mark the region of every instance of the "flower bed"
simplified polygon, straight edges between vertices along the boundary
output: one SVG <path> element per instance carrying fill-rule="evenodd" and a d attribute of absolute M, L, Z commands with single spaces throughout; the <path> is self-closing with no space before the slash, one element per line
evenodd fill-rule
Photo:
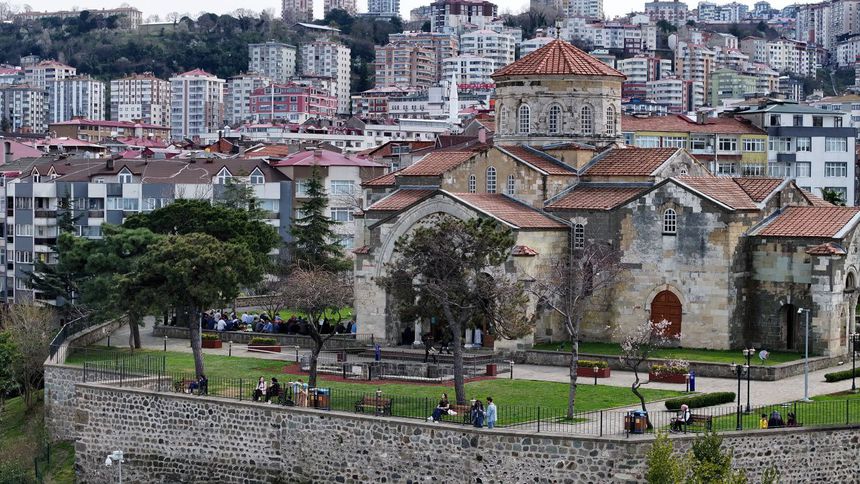
<path fill-rule="evenodd" d="M 649 381 L 668 383 L 677 383 L 681 384 L 686 383 L 689 372 L 689 363 L 681 361 L 671 361 L 664 365 L 660 364 L 652 365 L 649 370 Z"/>
<path fill-rule="evenodd" d="M 201 344 L 202 348 L 211 349 L 215 349 L 222 348 L 222 341 L 219 335 L 208 333 L 204 333 L 201 338 Z"/>
<path fill-rule="evenodd" d="M 248 352 L 281 352 L 281 347 L 274 338 L 255 337 L 250 340 L 248 347 Z"/>
<path fill-rule="evenodd" d="M 578 377 L 601 378 L 609 378 L 611 373 L 607 362 L 600 360 L 577 360 L 577 368 L 576 372 Z M 598 371 L 594 371 L 596 367 Z"/>

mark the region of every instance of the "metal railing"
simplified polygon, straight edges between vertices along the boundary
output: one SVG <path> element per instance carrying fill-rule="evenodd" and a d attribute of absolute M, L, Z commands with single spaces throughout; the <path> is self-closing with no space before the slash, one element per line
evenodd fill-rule
<path fill-rule="evenodd" d="M 63 325 L 53 339 L 50 344 L 49 361 L 56 363 L 64 359 L 66 355 L 59 354 L 60 350 L 69 337 L 82 331 L 90 327 L 100 323 L 100 321 L 93 320 L 89 315 L 85 315 L 68 322 Z"/>

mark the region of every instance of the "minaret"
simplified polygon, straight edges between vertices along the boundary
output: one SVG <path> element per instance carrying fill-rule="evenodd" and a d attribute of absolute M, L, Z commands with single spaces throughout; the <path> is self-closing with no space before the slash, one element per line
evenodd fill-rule
<path fill-rule="evenodd" d="M 449 98 L 448 102 L 449 112 L 449 123 L 451 123 L 453 129 L 458 126 L 460 122 L 459 117 L 459 104 L 458 87 L 456 79 L 456 72 L 453 72 L 449 84 Z"/>

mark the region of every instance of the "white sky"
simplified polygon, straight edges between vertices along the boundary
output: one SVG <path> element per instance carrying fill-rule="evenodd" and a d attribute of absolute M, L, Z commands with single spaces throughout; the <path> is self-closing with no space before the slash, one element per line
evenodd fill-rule
<path fill-rule="evenodd" d="M 162 17 L 169 12 L 190 13 L 194 16 L 201 12 L 227 13 L 241 7 L 259 11 L 273 7 L 276 15 L 280 15 L 280 0 L 247 0 L 243 2 L 232 0 L 117 0 L 12 0 L 12 4 L 28 4 L 36 11 L 69 9 L 74 6 L 92 9 L 117 7 L 123 2 L 142 10 L 146 17 L 155 13 Z M 611 17 L 623 14 L 633 10 L 644 10 L 644 0 L 604 0 L 604 6 L 607 16 Z M 494 0 L 501 12 L 518 13 L 527 7 L 529 0 Z M 401 16 L 408 19 L 410 9 L 431 3 L 431 0 L 401 0 Z M 771 5 L 776 9 L 792 3 L 811 3 L 819 0 L 771 0 Z M 314 0 L 316 15 L 322 17 L 322 0 Z M 358 11 L 367 11 L 367 0 L 358 0 Z M 686 0 L 689 9 L 695 8 L 699 0 Z M 715 0 L 719 4 L 730 3 L 731 0 Z M 751 6 L 755 0 L 749 0 L 745 3 Z"/>

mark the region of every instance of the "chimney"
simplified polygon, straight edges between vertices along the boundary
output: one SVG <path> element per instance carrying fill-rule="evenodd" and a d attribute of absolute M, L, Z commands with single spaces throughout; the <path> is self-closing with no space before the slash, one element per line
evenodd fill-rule
<path fill-rule="evenodd" d="M 482 127 L 478 129 L 478 141 L 483 144 L 487 144 L 487 130 Z"/>
<path fill-rule="evenodd" d="M 114 159 L 111 157 L 106 160 L 106 168 L 109 172 L 110 171 L 114 170 Z"/>
<path fill-rule="evenodd" d="M 314 158 L 321 158 L 322 156 L 322 150 L 318 148 L 315 148 L 313 151 Z"/>
<path fill-rule="evenodd" d="M 702 125 L 706 124 L 707 120 L 707 112 L 701 110 L 696 112 L 696 123 L 700 125 Z"/>

